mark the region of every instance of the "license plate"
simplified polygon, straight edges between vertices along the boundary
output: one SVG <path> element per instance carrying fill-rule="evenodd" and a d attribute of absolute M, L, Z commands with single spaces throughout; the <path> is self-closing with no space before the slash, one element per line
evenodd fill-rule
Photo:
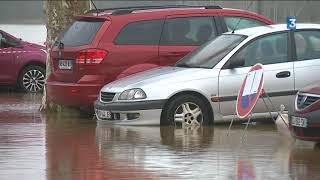
<path fill-rule="evenodd" d="M 291 119 L 291 125 L 293 126 L 302 127 L 306 128 L 307 126 L 308 120 L 305 118 L 292 116 Z"/>
<path fill-rule="evenodd" d="M 59 60 L 59 69 L 65 69 L 69 70 L 72 69 L 72 60 Z"/>
<path fill-rule="evenodd" d="M 104 119 L 111 119 L 112 117 L 112 115 L 110 111 L 101 110 L 97 110 L 97 114 L 99 118 Z"/>

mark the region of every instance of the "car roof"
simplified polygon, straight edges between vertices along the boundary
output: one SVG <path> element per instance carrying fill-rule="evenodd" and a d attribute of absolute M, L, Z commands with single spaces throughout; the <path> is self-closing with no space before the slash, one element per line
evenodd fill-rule
<path fill-rule="evenodd" d="M 288 30 L 287 28 L 287 24 L 277 24 L 275 25 L 260 26 L 256 27 L 248 28 L 237 30 L 234 31 L 234 35 L 235 34 L 249 36 L 258 36 L 269 33 L 275 32 Z M 320 31 L 320 24 L 299 23 L 298 23 L 296 24 L 296 28 L 297 30 L 308 29 L 319 29 Z M 228 32 L 224 34 L 232 34 L 233 32 Z"/>

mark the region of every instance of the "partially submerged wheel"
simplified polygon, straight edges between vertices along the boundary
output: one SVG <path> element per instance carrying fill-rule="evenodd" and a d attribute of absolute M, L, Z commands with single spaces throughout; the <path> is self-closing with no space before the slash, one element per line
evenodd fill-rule
<path fill-rule="evenodd" d="M 30 92 L 35 93 L 43 91 L 43 90 L 45 83 L 45 70 L 43 67 L 37 66 L 35 66 L 31 65 L 33 66 L 28 66 L 22 70 L 19 76 L 18 82 L 21 89 L 26 92 Z"/>
<path fill-rule="evenodd" d="M 201 125 L 203 121 L 203 116 L 201 108 L 196 104 L 192 102 L 187 102 L 183 103 L 179 106 L 176 109 L 174 115 L 174 122 L 175 124 L 180 123 L 187 126 L 196 125 Z"/>
<path fill-rule="evenodd" d="M 192 126 L 198 126 L 214 124 L 211 118 L 211 113 L 210 109 L 202 99 L 196 96 L 192 95 L 180 95 L 169 102 L 169 103 L 165 109 L 163 115 L 161 119 L 161 125 Z"/>

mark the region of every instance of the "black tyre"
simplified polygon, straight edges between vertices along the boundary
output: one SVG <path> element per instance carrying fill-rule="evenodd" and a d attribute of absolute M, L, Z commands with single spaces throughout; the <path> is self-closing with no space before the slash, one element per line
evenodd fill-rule
<path fill-rule="evenodd" d="M 26 92 L 31 92 L 33 93 L 42 92 L 45 84 L 45 68 L 44 68 L 40 66 L 32 65 L 24 68 L 21 72 L 18 79 L 18 84 L 21 90 L 22 90 Z"/>
<path fill-rule="evenodd" d="M 188 94 L 184 95 L 181 95 L 176 97 L 168 103 L 168 104 L 164 109 L 161 120 L 161 125 L 181 125 L 185 122 L 185 125 L 191 125 L 195 124 L 200 125 L 212 125 L 213 123 L 211 110 L 205 102 L 205 101 L 198 97 L 193 95 L 189 95 Z"/>

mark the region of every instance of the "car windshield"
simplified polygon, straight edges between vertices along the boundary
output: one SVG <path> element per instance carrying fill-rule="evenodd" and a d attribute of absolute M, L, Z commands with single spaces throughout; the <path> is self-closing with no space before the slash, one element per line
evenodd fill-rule
<path fill-rule="evenodd" d="M 229 34 L 225 34 L 219 36 L 203 45 L 180 60 L 176 65 L 178 67 L 202 68 L 212 68 L 226 55 L 241 42 L 247 37 L 243 35 Z"/>

